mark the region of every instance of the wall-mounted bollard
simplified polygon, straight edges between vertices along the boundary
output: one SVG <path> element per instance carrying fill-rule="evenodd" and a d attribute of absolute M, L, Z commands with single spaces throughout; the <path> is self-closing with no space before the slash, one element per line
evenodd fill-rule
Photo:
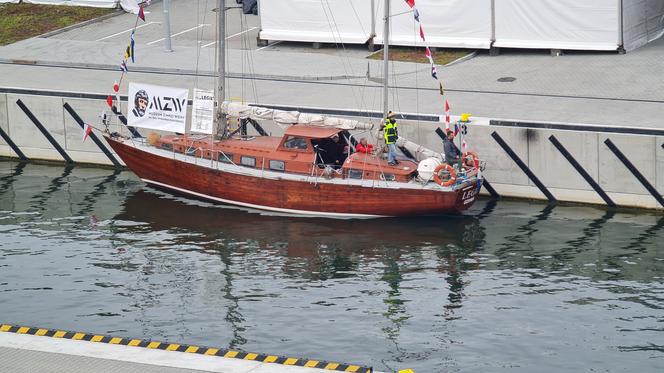
<path fill-rule="evenodd" d="M 18 156 L 20 160 L 25 161 L 29 160 L 28 159 L 24 154 L 12 140 L 6 132 L 0 127 L 0 135 L 4 140 Z"/>
<path fill-rule="evenodd" d="M 616 207 L 615 203 L 611 199 L 603 190 L 599 185 L 576 160 L 558 140 L 552 134 L 549 138 L 550 141 L 568 161 L 575 169 L 598 194 L 605 202 L 609 207 Z"/>
<path fill-rule="evenodd" d="M 494 139 L 508 155 L 538 188 L 547 198 L 550 203 L 556 203 L 557 201 L 555 197 L 550 192 L 546 187 L 530 169 L 511 148 L 502 138 L 498 133 L 494 131 L 491 135 Z"/>
<path fill-rule="evenodd" d="M 98 147 L 107 157 L 111 161 L 115 167 L 123 167 L 120 163 L 112 154 L 96 135 L 94 132 L 90 132 L 89 136 L 92 140 Z M 68 103 L 66 103 L 63 105 L 65 109 L 72 117 L 78 124 L 82 130 L 85 126 L 85 124 L 78 114 L 75 111 Z"/>
<path fill-rule="evenodd" d="M 487 177 L 483 177 L 483 185 L 487 191 L 488 191 L 492 198 L 496 199 L 500 199 L 500 196 L 490 183 L 486 178 Z M 442 129 L 438 128 L 435 131 L 442 140 L 445 141 L 446 136 Z"/>
<path fill-rule="evenodd" d="M 604 142 L 614 154 L 626 167 L 646 189 L 660 204 L 660 205 L 664 207 L 664 199 L 660 193 L 656 189 L 618 148 L 611 140 L 607 138 Z"/>
<path fill-rule="evenodd" d="M 59 153 L 63 157 L 67 163 L 75 163 L 68 155 L 64 150 L 34 115 L 19 98 L 16 103 L 46 138 Z"/>

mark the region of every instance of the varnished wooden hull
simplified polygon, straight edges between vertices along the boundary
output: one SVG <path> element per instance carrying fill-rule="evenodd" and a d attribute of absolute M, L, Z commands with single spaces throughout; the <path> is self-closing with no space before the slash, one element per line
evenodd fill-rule
<path fill-rule="evenodd" d="M 147 183 L 214 201 L 267 210 L 298 214 L 347 217 L 433 215 L 451 213 L 458 213 L 472 206 L 476 198 L 477 186 L 472 185 L 453 191 L 432 190 L 403 188 L 399 189 L 340 184 L 314 183 L 282 179 L 278 180 L 238 174 L 213 169 L 157 155 L 107 138 L 108 143 L 134 173 Z"/>

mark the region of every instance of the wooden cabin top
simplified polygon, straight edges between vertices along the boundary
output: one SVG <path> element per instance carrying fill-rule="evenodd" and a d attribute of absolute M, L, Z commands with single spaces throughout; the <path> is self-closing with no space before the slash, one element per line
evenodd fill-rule
<path fill-rule="evenodd" d="M 153 145 L 162 149 L 227 163 L 232 163 L 243 166 L 274 171 L 302 174 L 313 174 L 322 175 L 326 164 L 343 171 L 339 173 L 331 173 L 330 177 L 377 180 L 383 179 L 407 182 L 417 169 L 417 164 L 409 160 L 403 160 L 396 166 L 389 165 L 386 160 L 376 154 L 354 153 L 347 155 L 340 153 L 345 160 L 342 164 L 327 163 L 326 158 L 330 159 L 330 149 L 337 149 L 341 153 L 347 144 L 343 129 L 298 125 L 288 127 L 282 137 L 271 136 L 241 137 L 213 141 L 210 136 L 199 136 L 169 135 L 159 137 Z M 332 143 L 334 135 L 339 135 L 339 143 Z"/>

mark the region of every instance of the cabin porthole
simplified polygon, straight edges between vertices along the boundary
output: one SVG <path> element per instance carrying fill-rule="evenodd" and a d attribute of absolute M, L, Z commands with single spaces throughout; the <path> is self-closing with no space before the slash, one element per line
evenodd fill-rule
<path fill-rule="evenodd" d="M 380 175 L 380 179 L 384 181 L 395 181 L 396 179 L 395 174 L 383 173 Z"/>
<path fill-rule="evenodd" d="M 218 161 L 224 163 L 232 163 L 233 158 L 233 154 L 227 153 L 219 153 L 217 159 L 218 157 Z"/>
<path fill-rule="evenodd" d="M 270 160 L 269 163 L 269 167 L 271 170 L 284 172 L 285 170 L 285 163 L 284 161 L 274 160 Z"/>
<path fill-rule="evenodd" d="M 351 179 L 362 179 L 363 173 L 363 171 L 362 170 L 350 169 L 348 171 L 348 178 Z"/>
<path fill-rule="evenodd" d="M 246 166 L 251 167 L 255 167 L 256 165 L 256 160 L 254 157 L 242 156 L 241 156 L 240 160 L 240 164 Z"/>

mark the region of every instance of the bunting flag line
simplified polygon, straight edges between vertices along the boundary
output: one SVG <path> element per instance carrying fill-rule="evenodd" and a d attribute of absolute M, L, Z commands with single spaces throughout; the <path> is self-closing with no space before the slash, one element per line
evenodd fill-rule
<path fill-rule="evenodd" d="M 132 63 L 135 63 L 135 46 L 136 48 L 135 33 L 139 20 L 146 21 L 145 12 L 144 7 L 150 5 L 151 0 L 139 0 L 137 16 L 134 27 L 131 31 L 129 42 L 124 52 L 123 58 L 119 66 L 122 75 L 118 81 L 114 81 L 112 88 L 113 90 L 113 94 L 107 96 L 106 101 L 107 105 L 112 108 L 115 100 L 119 103 L 120 99 L 119 92 L 124 76 L 129 72 L 127 62 L 130 58 Z M 84 142 L 87 137 L 87 135 L 84 135 Z M 107 119 L 102 119 L 103 123 Z M 114 93 L 115 99 L 113 96 Z"/>
<path fill-rule="evenodd" d="M 430 49 L 427 43 L 423 27 L 421 23 L 419 10 L 415 6 L 415 0 L 405 0 L 407 4 L 412 10 L 414 18 L 418 25 L 420 38 L 425 45 L 425 54 L 431 65 L 431 76 L 439 82 L 440 94 L 444 96 L 444 90 L 437 73 L 437 69 Z"/>

